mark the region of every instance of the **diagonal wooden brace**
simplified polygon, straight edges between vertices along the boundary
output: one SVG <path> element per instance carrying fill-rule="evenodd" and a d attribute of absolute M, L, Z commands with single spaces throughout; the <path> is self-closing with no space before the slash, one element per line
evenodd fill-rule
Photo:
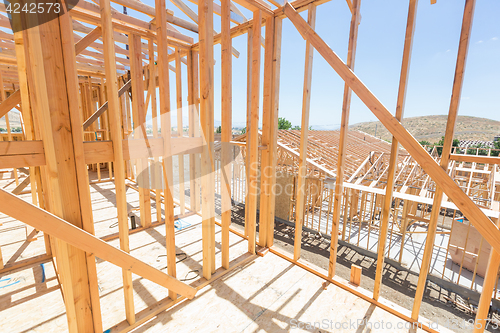
<path fill-rule="evenodd" d="M 63 241 L 86 252 L 109 262 L 151 281 L 190 299 L 194 297 L 196 293 L 196 289 L 186 284 L 151 266 L 123 251 L 110 245 L 102 240 L 87 232 L 46 211 L 39 208 L 9 193 L 4 190 L 0 190 L 0 211 L 14 218 Z"/>

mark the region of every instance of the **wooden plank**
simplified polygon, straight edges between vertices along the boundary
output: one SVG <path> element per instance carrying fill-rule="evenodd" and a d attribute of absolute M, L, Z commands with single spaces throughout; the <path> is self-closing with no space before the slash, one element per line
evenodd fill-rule
<path fill-rule="evenodd" d="M 272 109 L 269 117 L 272 121 L 270 131 L 268 148 L 269 160 L 271 164 L 270 173 L 271 173 L 270 184 L 271 194 L 269 198 L 267 218 L 269 221 L 267 224 L 268 228 L 267 235 L 266 246 L 271 247 L 274 242 L 275 201 L 276 169 L 278 153 L 277 152 L 277 142 L 279 107 L 280 68 L 281 60 L 281 47 L 282 25 L 282 18 L 275 18 L 274 31 L 273 69 L 273 79 L 271 96 L 270 101 Z"/>
<path fill-rule="evenodd" d="M 149 59 L 151 59 L 148 67 L 149 71 L 149 80 L 148 87 L 151 100 L 152 120 L 153 138 L 159 138 L 158 123 L 157 104 L 157 100 L 156 81 L 157 75 L 155 57 L 155 49 L 153 40 L 149 40 L 148 45 Z M 155 196 L 157 216 L 157 222 L 162 222 L 161 201 L 161 189 L 163 188 L 162 179 L 162 174 L 159 162 L 161 160 L 157 157 L 154 157 L 154 175 L 153 188 L 155 188 Z M 163 140 L 161 142 L 163 146 Z M 162 148 L 162 154 L 163 152 L 163 147 Z"/>
<path fill-rule="evenodd" d="M 358 286 L 360 285 L 362 272 L 362 267 L 352 264 L 351 266 L 350 283 L 355 285 Z"/>
<path fill-rule="evenodd" d="M 251 103 L 250 126 L 247 130 L 250 134 L 249 140 L 250 146 L 246 153 L 250 155 L 248 167 L 249 184 L 248 193 L 246 204 L 246 209 L 248 209 L 248 235 L 248 250 L 251 254 L 255 254 L 256 242 L 256 213 L 257 207 L 258 185 L 257 180 L 259 154 L 258 145 L 259 103 L 260 96 L 261 50 L 260 40 L 261 32 L 261 25 L 254 25 L 252 35 L 252 61 L 251 84 Z M 262 12 L 256 9 L 253 13 L 253 20 L 259 23 L 262 19 Z"/>
<path fill-rule="evenodd" d="M 129 325 L 125 322 L 122 322 L 114 326 L 110 329 L 113 332 L 126 333 L 145 323 L 162 312 L 185 300 L 185 297 L 180 297 L 174 301 L 167 297 L 138 313 L 138 321 L 133 325 Z M 233 270 L 252 261 L 257 258 L 257 256 L 246 253 L 231 261 L 229 269 L 219 268 L 212 276 L 210 280 L 203 278 L 203 277 L 199 279 L 189 284 L 197 290 L 200 290 L 222 277 Z"/>
<path fill-rule="evenodd" d="M 104 54 L 108 100 L 109 107 L 111 111 L 109 114 L 111 139 L 113 143 L 114 168 L 115 172 L 115 186 L 119 233 L 120 233 L 120 249 L 126 253 L 130 251 L 129 244 L 127 206 L 126 197 L 125 176 L 125 172 L 122 143 L 121 118 L 119 111 L 118 88 L 116 65 L 116 59 L 114 49 L 114 41 L 113 26 L 111 18 L 111 8 L 109 0 L 100 0 L 101 18 L 102 35 Z M 123 269 L 122 274 L 123 279 L 125 304 L 125 310 L 127 321 L 132 325 L 135 321 L 135 310 L 133 298 L 133 291 L 132 278 L 130 270 Z"/>
<path fill-rule="evenodd" d="M 161 157 L 164 153 L 163 138 L 151 138 L 147 140 L 149 147 L 147 147 L 145 141 L 141 140 L 128 139 L 122 140 L 123 160 L 131 160 L 145 158 Z M 113 145 L 112 141 L 90 141 L 84 142 L 85 156 L 85 163 L 90 164 L 110 162 L 114 162 Z M 196 154 L 202 152 L 202 139 L 199 137 L 195 138 L 172 138 L 170 151 L 172 156 L 183 154 Z M 24 155 L 13 155 L 18 157 L 29 158 L 29 154 Z"/>
<path fill-rule="evenodd" d="M 83 124 L 83 129 L 85 130 L 92 125 L 92 123 L 96 121 L 108 108 L 108 103 L 106 100 L 99 108 L 99 109 L 94 112 Z M 118 97 L 120 97 L 131 88 L 131 80 L 128 80 L 118 91 Z"/>
<path fill-rule="evenodd" d="M 377 301 L 371 297 L 371 293 L 364 289 L 353 285 L 339 276 L 335 276 L 331 278 L 318 267 L 313 265 L 308 262 L 301 259 L 296 261 L 289 257 L 286 252 L 276 247 L 270 247 L 270 252 L 296 265 L 334 285 L 345 290 L 366 301 L 402 319 L 411 323 L 416 323 L 411 327 L 418 327 L 428 332 L 439 333 L 439 332 L 432 328 L 432 322 L 424 318 L 420 318 L 420 322 L 412 319 L 409 311 L 386 299 L 381 298 Z"/>
<path fill-rule="evenodd" d="M 243 23 L 248 20 L 242 15 L 241 11 L 237 10 L 238 9 L 234 10 L 235 6 L 233 5 L 231 9 L 235 11 L 230 13 L 231 22 L 235 23 L 236 25 L 243 24 Z M 221 8 L 218 4 L 214 3 L 213 9 L 214 13 L 220 16 L 221 16 Z M 198 0 L 190 0 L 190 2 L 194 3 L 194 4 L 198 5 Z"/>
<path fill-rule="evenodd" d="M 494 290 L 497 286 L 498 280 L 498 273 L 500 266 L 500 254 L 494 250 L 490 252 L 486 272 L 482 286 L 482 290 L 475 319 L 474 333 L 482 333 L 489 324 L 488 317 L 489 311 Z M 500 206 L 499 202 L 493 202 L 492 204 L 497 207 L 491 207 L 494 209 L 499 210 Z M 497 219 L 497 226 L 500 222 L 500 219 Z"/>
<path fill-rule="evenodd" d="M 221 218 L 222 226 L 221 245 L 222 267 L 229 270 L 229 252 L 230 248 L 229 239 L 229 227 L 231 223 L 231 210 L 232 204 L 231 200 L 232 150 L 230 143 L 232 139 L 232 57 L 231 55 L 232 43 L 230 35 L 230 13 L 231 11 L 230 0 L 221 0 L 221 31 L 222 35 L 221 50 L 221 140 L 222 144 L 221 153 Z"/>
<path fill-rule="evenodd" d="M 4 83 L 3 76 L 2 72 L 0 70 L 0 96 L 2 101 L 6 101 L 6 96 Z M 9 141 L 13 141 L 11 129 L 8 112 L 5 115 L 5 119 L 7 134 L 7 140 Z M 16 186 L 19 185 L 19 178 L 18 171 L 15 167 L 13 170 L 15 181 Z"/>
<path fill-rule="evenodd" d="M 139 36 L 130 34 L 129 37 L 129 48 L 131 56 L 131 67 L 130 71 L 131 75 L 132 101 L 132 110 L 134 127 L 133 134 L 134 139 L 144 142 L 144 145 L 148 148 L 149 144 L 146 131 L 146 113 L 144 101 L 143 68 L 140 55 L 141 51 L 141 39 Z M 149 165 L 147 159 L 139 159 L 136 161 L 137 173 L 137 182 L 139 186 L 139 193 L 140 215 L 141 225 L 148 228 L 151 224 L 151 211 L 150 192 Z"/>
<path fill-rule="evenodd" d="M 298 260 L 300 257 L 302 238 L 302 227 L 304 223 L 307 174 L 307 152 L 308 144 L 309 122 L 311 91 L 312 76 L 313 56 L 314 50 L 312 45 L 306 41 L 306 47 L 302 104 L 301 132 L 300 141 L 300 148 L 297 191 L 296 196 L 296 210 L 295 227 L 294 250 L 294 260 Z M 307 22 L 314 30 L 316 19 L 316 4 L 310 4 L 308 8 L 308 17 Z"/>
<path fill-rule="evenodd" d="M 471 155 L 451 154 L 449 159 L 460 162 L 465 162 L 489 164 L 500 164 L 500 157 L 473 155 Z"/>
<path fill-rule="evenodd" d="M 341 124 L 339 142 L 339 148 L 337 158 L 337 167 L 335 188 L 334 195 L 334 201 L 332 223 L 332 238 L 330 248 L 330 252 L 328 276 L 332 278 L 335 274 L 337 255 L 338 237 L 340 222 L 340 215 L 345 169 L 344 164 L 345 164 L 347 140 L 348 126 L 350 112 L 351 96 L 351 90 L 346 80 L 344 89 Z M 357 36 L 360 17 L 360 0 L 353 0 L 354 12 L 351 17 L 350 33 L 349 37 L 348 54 L 346 66 L 351 72 L 354 69 L 356 49 L 357 45 Z M 344 226 L 347 224 L 346 219 L 344 215 Z"/>
<path fill-rule="evenodd" d="M 391 153 L 389 163 L 389 168 L 387 174 L 387 182 L 383 205 L 381 226 L 379 232 L 378 251 L 374 291 L 373 298 L 378 300 L 382 281 L 386 243 L 387 237 L 389 220 L 393 199 L 393 192 L 395 181 L 395 175 L 397 167 L 399 142 L 394 136 L 391 143 Z M 402 63 L 396 110 L 395 118 L 401 122 L 404 112 L 404 107 L 406 96 L 406 92 L 409 73 L 409 68 L 415 25 L 418 0 L 410 0 L 408 14 Z M 405 243 L 403 238 L 402 243 Z"/>
<path fill-rule="evenodd" d="M 494 248 L 500 251 L 500 244 L 499 229 L 472 201 L 437 163 L 433 159 L 429 154 L 411 135 L 390 113 L 387 109 L 368 89 L 361 81 L 342 61 L 328 46 L 307 24 L 293 8 L 290 4 L 285 4 L 283 11 L 290 19 L 304 38 L 310 40 L 314 47 L 336 71 L 344 81 L 348 82 L 351 88 L 390 132 L 395 136 L 402 145 L 414 158 L 432 178 L 438 185 L 442 187 L 450 199 L 454 201 L 458 208 L 471 220 L 474 225 Z"/>
<path fill-rule="evenodd" d="M 168 65 L 168 49 L 167 42 L 166 9 L 165 0 L 155 0 L 156 26 L 158 54 L 158 58 L 157 62 L 158 66 L 159 93 L 161 125 L 161 134 L 164 145 L 164 153 L 162 162 L 164 177 L 166 184 L 164 194 L 164 205 L 165 217 L 166 239 L 167 263 L 167 271 L 170 276 L 176 277 L 176 260 L 174 214 L 173 189 L 172 163 L 170 143 L 171 139 L 170 91 Z M 173 290 L 169 290 L 169 297 L 174 300 L 177 299 L 177 293 Z"/>
<path fill-rule="evenodd" d="M 68 92 L 68 104 L 70 111 L 69 115 L 72 131 L 71 131 L 73 142 L 75 167 L 81 211 L 82 229 L 92 234 L 95 234 L 90 193 L 87 167 L 84 163 L 84 151 L 82 139 L 83 133 L 81 126 L 81 115 L 79 111 L 79 102 L 77 94 L 79 87 L 75 57 L 75 55 L 72 20 L 68 13 L 59 17 L 61 29 L 61 36 L 62 48 L 66 73 L 66 85 Z M 94 255 L 86 253 L 85 257 L 88 282 L 88 287 L 90 290 L 90 298 L 92 311 L 93 325 L 95 332 L 102 333 L 102 322 L 99 289 L 97 274 L 96 259 Z"/>
<path fill-rule="evenodd" d="M 275 139 L 277 127 L 277 110 L 274 106 L 276 92 L 274 88 L 275 80 L 277 79 L 275 70 L 278 68 L 274 65 L 275 53 L 275 39 L 276 35 L 275 28 L 275 17 L 266 19 L 266 40 L 264 62 L 264 79 L 263 112 L 261 144 L 272 148 L 261 152 L 261 195 L 259 221 L 259 244 L 262 248 L 267 246 L 269 240 L 272 245 L 274 234 L 274 202 L 275 190 L 274 186 L 276 179 L 276 171 L 273 146 L 276 146 L 276 142 L 271 140 Z"/>
<path fill-rule="evenodd" d="M 181 139 L 183 138 L 183 122 L 182 115 L 183 117 L 182 96 L 182 73 L 181 68 L 182 64 L 181 59 L 181 49 L 176 49 L 175 52 L 176 82 L 177 120 L 177 126 L 178 138 Z M 184 174 L 184 154 L 178 154 L 178 163 L 179 167 L 178 171 L 179 183 L 179 198 L 180 204 L 181 214 L 185 214 L 185 197 Z"/>
<path fill-rule="evenodd" d="M 188 75 L 188 90 L 189 112 L 189 138 L 198 138 L 202 140 L 199 133 L 199 95 L 198 86 L 199 88 L 198 79 L 198 54 L 194 51 L 189 51 L 187 57 L 188 63 L 187 67 Z M 190 152 L 189 162 L 190 168 L 190 205 L 191 211 L 199 212 L 199 202 L 200 194 L 199 196 L 200 163 L 200 159 L 194 153 Z"/>
<path fill-rule="evenodd" d="M 76 77 L 76 69 L 73 73 L 65 66 L 61 66 L 67 60 L 67 54 L 64 54 L 61 33 L 63 29 L 68 29 L 61 25 L 54 13 L 50 13 L 43 24 L 30 28 L 27 34 L 29 38 L 27 51 L 33 76 L 30 85 L 30 92 L 36 100 L 36 105 L 33 109 L 34 116 L 40 130 L 47 164 L 44 168 L 44 186 L 43 190 L 46 195 L 46 206 L 56 215 L 67 220 L 68 225 L 80 231 L 83 226 L 81 211 L 81 201 L 75 167 L 75 153 L 71 130 L 65 131 L 54 131 L 53 128 L 71 128 L 69 100 L 67 96 L 71 94 L 76 96 L 78 92 L 69 89 L 70 81 Z M 69 332 L 89 331 L 94 329 L 90 286 L 88 278 L 86 255 L 83 251 L 60 240 L 54 242 L 58 276 L 62 286 L 67 315 Z M 22 200 L 10 194 L 1 192 L 10 196 L 1 202 L 7 203 L 13 199 Z M 5 209 L 12 209 L 16 203 L 11 203 Z M 38 18 L 30 16 L 30 20 Z M 25 214 L 28 210 L 24 210 L 21 214 Z M 71 48 L 75 47 L 73 41 Z M 74 58 L 70 60 L 74 63 Z"/>
<path fill-rule="evenodd" d="M 253 34 L 253 30 L 249 29 L 247 35 L 247 78 L 246 113 L 247 114 L 246 121 L 246 139 L 245 162 L 245 171 L 246 175 L 245 180 L 245 203 L 248 202 L 249 194 L 248 195 L 250 178 L 249 174 L 250 170 L 250 149 L 252 142 L 251 137 L 252 133 L 250 131 L 251 114 L 252 106 L 252 95 L 251 91 L 252 87 L 252 72 Z M 249 216 L 249 210 L 245 209 L 245 235 L 248 236 L 248 221 L 250 221 Z"/>
<path fill-rule="evenodd" d="M 100 26 L 98 26 L 95 28 L 75 44 L 75 52 L 77 55 L 79 54 L 92 43 L 101 36 L 102 32 L 102 30 Z"/>
<path fill-rule="evenodd" d="M 7 114 L 7 113 L 21 102 L 21 95 L 19 90 L 17 90 L 6 99 L 0 103 L 0 118 L 1 118 Z"/>
<path fill-rule="evenodd" d="M 24 132 L 25 140 L 33 141 L 35 137 L 35 131 L 28 85 L 28 73 L 32 73 L 28 64 L 30 58 L 25 55 L 27 48 L 27 33 L 15 25 L 20 24 L 19 20 L 15 19 L 12 22 L 12 26 L 14 33 L 14 42 L 16 54 L 19 85 L 19 90 L 21 94 L 20 100 L 21 112 L 21 118 L 24 124 Z M 42 187 L 40 173 L 40 168 L 30 167 L 29 170 L 29 177 L 31 181 L 31 189 L 32 203 L 36 205 L 38 203 L 41 208 L 43 206 Z M 47 255 L 52 255 L 52 250 L 50 244 L 50 239 L 48 235 L 44 235 L 44 243 Z M 32 233 L 31 227 L 26 226 L 26 234 L 36 236 L 36 233 Z M 43 153 L 43 143 L 40 141 L 41 148 Z M 16 151 L 21 152 L 21 149 L 16 149 Z M 35 236 L 33 239 L 37 239 Z"/>
<path fill-rule="evenodd" d="M 464 203 L 479 211 L 479 215 L 472 215 L 461 206 L 459 200 L 446 190 L 437 177 L 435 177 L 426 169 L 424 163 L 418 162 L 436 183 L 436 190 L 434 194 L 433 208 L 431 214 L 420 272 L 413 303 L 412 314 L 412 319 L 418 319 L 428 273 L 431 263 L 438 220 L 440 214 L 441 208 L 440 204 L 443 197 L 443 188 L 448 195 L 457 205 L 464 214 L 489 242 L 493 248 L 492 251 L 500 251 L 500 248 L 495 246 L 487 237 L 491 235 L 493 239 L 500 240 L 498 228 L 489 218 L 485 216 L 471 200 L 447 174 L 449 158 L 450 157 L 455 126 L 461 94 L 466 61 L 475 4 L 475 0 L 466 0 L 462 24 L 457 60 L 447 123 L 440 165 L 440 169 L 446 174 L 442 177 L 447 180 L 451 180 L 455 186 L 459 188 L 460 193 L 469 201 Z M 485 222 L 497 230 L 488 230 L 492 228 L 486 228 Z M 412 156 L 418 161 L 413 153 L 409 151 Z M 486 221 L 481 221 L 483 217 Z M 485 232 L 491 233 L 486 235 Z"/>
<path fill-rule="evenodd" d="M 31 225 L 36 228 L 87 252 L 116 265 L 126 270 L 174 291 L 192 300 L 196 293 L 196 289 L 191 287 L 184 283 L 137 259 L 124 251 L 106 243 L 102 240 L 54 215 L 18 198 L 4 190 L 0 190 L 0 197 L 4 203 L 8 203 L 0 208 L 2 212 L 20 221 Z"/>
<path fill-rule="evenodd" d="M 12 191 L 12 194 L 18 195 L 30 184 L 31 180 L 30 181 L 30 176 L 28 176 Z"/>
<path fill-rule="evenodd" d="M 0 141 L 0 155 L 15 155 L 42 154 L 44 153 L 43 146 L 43 141 Z"/>
<path fill-rule="evenodd" d="M 170 0 L 173 4 L 177 6 L 180 10 L 196 23 L 198 23 L 198 15 L 191 9 L 181 0 Z M 236 58 L 239 58 L 240 53 L 233 47 L 231 47 L 232 52 Z M 214 30 L 214 35 L 218 34 L 216 30 Z M 221 13 L 221 18 L 224 17 L 224 13 Z M 231 10 L 229 14 L 231 20 Z"/>
<path fill-rule="evenodd" d="M 214 69 L 213 58 L 213 1 L 209 0 L 200 0 L 198 7 L 199 24 L 200 64 L 200 120 L 204 144 L 204 149 L 201 160 L 201 183 L 202 205 L 202 218 L 203 234 L 202 238 L 203 254 L 203 277 L 209 280 L 215 269 L 215 246 L 214 191 L 214 169 L 212 151 L 214 128 L 213 113 L 214 115 L 214 78 L 213 73 Z"/>
<path fill-rule="evenodd" d="M 232 0 L 236 3 L 240 5 L 253 12 L 259 10 L 263 13 L 260 14 L 266 16 L 274 16 L 274 14 L 272 10 L 270 5 L 262 0 Z"/>
<path fill-rule="evenodd" d="M 148 39 L 155 38 L 155 32 L 149 28 L 151 26 L 146 22 L 142 22 L 139 20 L 132 17 L 128 17 L 123 15 L 119 15 L 122 19 L 117 18 L 116 11 L 112 13 L 112 21 L 115 30 L 128 34 L 136 34 Z M 95 25 L 99 25 L 100 21 L 100 16 L 99 7 L 91 2 L 86 2 L 82 1 L 77 3 L 75 7 L 73 7 L 70 13 L 73 17 L 81 21 Z M 169 42 L 179 47 L 188 48 L 188 44 L 193 44 L 193 39 L 175 30 L 168 29 L 167 32 Z M 148 7 L 148 11 L 154 13 L 154 8 L 142 3 L 141 4 Z M 95 2 L 100 2 L 96 0 Z M 185 21 L 183 22 L 190 23 Z"/>

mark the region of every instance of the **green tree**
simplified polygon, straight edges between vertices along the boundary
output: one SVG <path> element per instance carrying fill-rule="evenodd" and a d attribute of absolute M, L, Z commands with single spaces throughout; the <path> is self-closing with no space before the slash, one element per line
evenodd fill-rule
<path fill-rule="evenodd" d="M 492 156 L 499 156 L 500 154 L 500 138 L 498 138 L 498 139 L 494 141 L 494 147 L 492 148 L 497 149 L 499 150 L 492 150 L 491 155 Z"/>
<path fill-rule="evenodd" d="M 284 118 L 280 117 L 278 120 L 278 129 L 283 130 L 287 130 L 291 128 L 292 126 L 291 122 Z"/>
<path fill-rule="evenodd" d="M 216 134 L 220 134 L 222 132 L 221 127 L 222 126 L 218 126 L 215 132 Z"/>
<path fill-rule="evenodd" d="M 444 143 L 444 136 L 442 136 L 442 137 L 438 142 L 433 145 L 438 146 L 436 149 L 439 156 L 441 156 Z M 459 147 L 460 143 L 461 142 L 457 139 L 453 139 L 452 146 L 453 147 Z M 456 149 L 455 153 L 459 154 L 461 151 L 460 149 Z M 453 148 L 452 151 L 453 153 Z"/>
<path fill-rule="evenodd" d="M 246 132 L 246 127 L 245 127 L 241 130 L 241 134 L 245 134 Z"/>
<path fill-rule="evenodd" d="M 424 140 L 418 142 L 423 146 L 429 146 L 432 144 L 428 141 Z"/>
<path fill-rule="evenodd" d="M 488 151 L 489 149 L 485 144 L 481 143 L 478 143 L 480 144 L 470 146 L 468 150 L 467 148 L 467 154 L 472 155 L 476 155 L 477 152 L 477 155 L 486 156 L 488 155 Z M 487 148 L 485 149 L 476 149 L 478 148 Z"/>
<path fill-rule="evenodd" d="M 428 152 L 431 152 L 433 148 L 432 142 L 431 144 L 429 141 L 423 140 L 418 142 L 422 145 L 420 146 L 427 146 L 424 148 L 426 148 Z"/>
<path fill-rule="evenodd" d="M 295 126 L 290 129 L 294 130 L 301 130 L 301 127 L 299 126 Z"/>

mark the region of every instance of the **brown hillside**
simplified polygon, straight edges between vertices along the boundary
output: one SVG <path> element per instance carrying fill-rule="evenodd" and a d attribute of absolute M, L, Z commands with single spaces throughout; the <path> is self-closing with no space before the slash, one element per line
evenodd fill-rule
<path fill-rule="evenodd" d="M 467 116 L 458 116 L 455 131 L 455 138 L 462 140 L 475 140 L 492 141 L 496 135 L 500 135 L 500 121 L 482 118 Z M 445 134 L 447 116 L 443 115 L 427 116 L 415 117 L 403 119 L 403 124 L 408 131 L 419 141 L 424 140 L 428 141 L 432 143 L 439 141 Z M 352 125 L 348 129 L 362 131 L 375 136 L 375 130 L 377 125 L 377 132 L 376 136 L 384 140 L 392 140 L 392 136 L 388 130 L 378 121 L 372 122 L 365 122 Z"/>

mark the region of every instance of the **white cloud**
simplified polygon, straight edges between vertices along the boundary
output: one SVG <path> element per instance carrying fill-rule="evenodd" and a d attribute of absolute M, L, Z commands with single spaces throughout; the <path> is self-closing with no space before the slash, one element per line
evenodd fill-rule
<path fill-rule="evenodd" d="M 498 39 L 498 37 L 494 37 L 490 39 L 493 41 L 497 41 Z"/>
<path fill-rule="evenodd" d="M 477 42 L 475 43 L 477 44 L 484 43 L 482 42 L 484 41 L 480 40 Z"/>

